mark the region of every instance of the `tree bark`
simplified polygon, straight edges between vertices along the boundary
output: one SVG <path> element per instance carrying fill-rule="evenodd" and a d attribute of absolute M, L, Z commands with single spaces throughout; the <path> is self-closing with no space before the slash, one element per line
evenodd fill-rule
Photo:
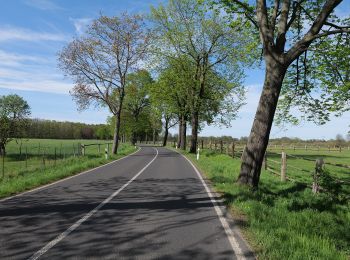
<path fill-rule="evenodd" d="M 178 132 L 178 136 L 177 147 L 179 148 L 181 144 L 182 132 L 182 118 L 183 117 L 179 116 Z"/>
<path fill-rule="evenodd" d="M 153 143 L 155 146 L 156 138 L 156 131 L 157 130 L 153 129 Z"/>
<path fill-rule="evenodd" d="M 121 111 L 117 111 L 119 112 L 115 115 L 116 120 L 115 121 L 115 125 L 113 141 L 112 153 L 115 154 L 117 154 L 117 152 L 119 144 L 119 139 L 120 125 Z"/>
<path fill-rule="evenodd" d="M 2 142 L 0 145 L 0 154 L 1 156 L 5 156 L 6 154 L 6 148 L 4 144 Z"/>
<path fill-rule="evenodd" d="M 137 141 L 137 137 L 135 132 L 133 131 L 131 135 L 131 144 L 134 146 L 135 145 Z"/>
<path fill-rule="evenodd" d="M 198 133 L 199 115 L 198 111 L 196 111 L 192 113 L 192 117 L 191 121 L 192 121 L 191 139 L 190 153 L 196 153 L 197 149 Z"/>
<path fill-rule="evenodd" d="M 238 179 L 238 183 L 247 185 L 257 189 L 258 186 L 262 164 L 265 152 L 268 144 L 270 132 L 282 84 L 286 71 L 287 67 L 273 59 L 270 55 L 265 55 L 266 67 L 265 79 L 263 89 L 249 138 L 248 139 L 247 144 L 242 156 L 242 161 L 240 173 Z"/>
<path fill-rule="evenodd" d="M 166 116 L 165 119 L 165 127 L 164 131 L 165 129 L 164 135 L 163 142 L 163 146 L 164 148 L 167 144 L 168 132 L 169 124 L 169 120 Z"/>
<path fill-rule="evenodd" d="M 187 125 L 187 121 L 185 116 L 183 114 L 181 117 L 181 134 L 180 143 L 180 147 L 182 150 L 186 150 L 186 137 Z"/>

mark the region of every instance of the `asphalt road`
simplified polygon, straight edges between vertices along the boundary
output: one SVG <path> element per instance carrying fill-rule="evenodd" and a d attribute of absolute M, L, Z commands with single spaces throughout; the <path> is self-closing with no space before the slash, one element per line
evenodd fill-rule
<path fill-rule="evenodd" d="M 0 202 L 0 259 L 202 259 L 239 259 L 250 258 L 251 254 L 242 241 L 231 233 L 224 218 L 218 218 L 223 207 L 213 202 L 216 197 L 210 198 L 201 179 L 188 161 L 177 153 L 164 148 L 142 147 L 140 151 L 128 157 L 91 171 L 29 193 Z"/>

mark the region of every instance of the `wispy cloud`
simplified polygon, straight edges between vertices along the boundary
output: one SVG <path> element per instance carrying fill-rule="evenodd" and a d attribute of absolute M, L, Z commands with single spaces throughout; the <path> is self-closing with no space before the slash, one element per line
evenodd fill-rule
<path fill-rule="evenodd" d="M 24 3 L 32 7 L 42 10 L 56 10 L 63 9 L 63 8 L 59 6 L 55 3 L 53 1 L 47 0 L 28 0 L 24 1 Z"/>
<path fill-rule="evenodd" d="M 251 116 L 255 114 L 257 108 L 261 93 L 261 89 L 262 85 L 257 83 L 255 84 L 251 84 L 246 86 L 247 91 L 246 96 L 246 101 L 245 99 L 246 104 L 241 109 L 239 113 L 242 117 Z"/>
<path fill-rule="evenodd" d="M 73 24 L 75 28 L 77 34 L 79 35 L 83 33 L 91 22 L 92 22 L 93 18 L 70 18 L 70 20 Z"/>
<path fill-rule="evenodd" d="M 8 26 L 2 26 L 4 27 L 0 27 L 0 42 L 17 40 L 24 41 L 30 41 L 34 42 L 43 41 L 67 41 L 68 37 L 65 35 L 60 33 L 40 32 L 27 29 L 23 28 Z"/>
<path fill-rule="evenodd" d="M 46 59 L 39 57 L 35 56 L 25 55 L 13 53 L 6 52 L 2 50 L 0 50 L 0 67 L 6 66 L 15 67 L 21 67 L 23 64 L 23 62 L 44 62 L 47 60 Z"/>
<path fill-rule="evenodd" d="M 0 49 L 0 88 L 3 88 L 17 90 L 27 90 L 44 92 L 53 93 L 68 94 L 73 85 L 67 81 L 63 80 L 63 75 L 56 70 L 55 65 L 55 61 L 38 56 L 32 56 L 6 52 Z"/>
<path fill-rule="evenodd" d="M 3 88 L 15 90 L 21 90 L 34 91 L 51 93 L 64 94 L 69 94 L 69 90 L 72 89 L 73 85 L 71 84 L 53 80 L 46 80 L 38 79 L 38 81 L 34 82 L 27 82 L 23 81 L 15 82 L 2 82 L 2 80 L 0 80 L 0 88 Z"/>
<path fill-rule="evenodd" d="M 17 90 L 26 90 L 44 92 L 50 93 L 69 94 L 69 90 L 73 88 L 73 84 L 66 82 L 62 80 L 62 75 L 56 73 L 56 74 L 51 71 L 46 71 L 43 69 L 35 71 L 36 70 L 29 70 L 19 71 L 13 68 L 0 68 L 0 88 L 3 88 Z"/>

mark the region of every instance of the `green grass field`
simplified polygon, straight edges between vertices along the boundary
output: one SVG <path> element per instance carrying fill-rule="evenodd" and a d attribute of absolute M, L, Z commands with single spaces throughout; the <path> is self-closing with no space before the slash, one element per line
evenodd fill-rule
<path fill-rule="evenodd" d="M 108 160 L 105 159 L 105 155 L 106 141 L 88 140 L 66 140 L 31 139 L 23 141 L 22 145 L 13 141 L 7 145 L 7 154 L 4 161 L 0 160 L 0 197 L 5 197 L 34 188 L 80 172 L 103 164 L 121 157 L 135 151 L 135 147 L 128 144 L 121 144 L 117 156 L 110 156 Z M 86 145 L 85 150 L 85 156 L 81 156 L 81 144 Z M 109 151 L 113 148 L 109 144 Z M 101 144 L 99 145 L 90 145 L 92 144 Z"/>
<path fill-rule="evenodd" d="M 195 160 L 195 155 L 186 154 L 199 168 L 206 175 L 218 192 L 223 194 L 226 202 L 232 210 L 246 237 L 255 250 L 259 259 L 349 259 L 350 255 L 350 202 L 346 200 L 340 200 L 326 193 L 314 195 L 309 187 L 291 182 L 281 182 L 279 177 L 264 170 L 262 171 L 259 189 L 254 192 L 235 183 L 240 169 L 240 158 L 235 159 L 223 154 L 219 154 L 205 149 L 201 154 L 199 162 Z M 332 152 L 328 154 L 322 154 L 327 161 L 349 163 L 350 152 L 338 153 Z M 314 170 L 314 164 L 304 160 L 290 159 L 286 163 L 310 170 Z M 287 176 L 292 176 L 300 181 L 311 182 L 311 178 L 302 173 L 287 168 Z M 345 171 L 340 169 L 331 170 L 331 174 L 340 178 L 349 178 L 349 170 Z M 314 154 L 314 151 L 296 151 L 294 155 L 313 158 L 318 158 L 320 154 Z M 348 194 L 349 189 L 345 188 L 342 192 Z M 276 160 L 281 157 L 276 156 Z"/>

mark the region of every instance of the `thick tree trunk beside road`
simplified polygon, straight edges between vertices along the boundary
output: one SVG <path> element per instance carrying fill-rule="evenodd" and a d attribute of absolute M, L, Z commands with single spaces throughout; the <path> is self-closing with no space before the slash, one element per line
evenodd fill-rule
<path fill-rule="evenodd" d="M 167 145 L 168 133 L 169 124 L 169 120 L 166 116 L 165 119 L 165 127 L 164 132 L 165 130 L 164 135 L 163 142 L 163 146 L 166 146 Z"/>
<path fill-rule="evenodd" d="M 121 121 L 121 114 L 119 111 L 116 116 L 115 114 L 116 121 L 115 119 L 115 125 L 113 141 L 112 153 L 115 154 L 117 154 L 117 152 L 119 144 L 119 137 Z"/>
<path fill-rule="evenodd" d="M 284 77 L 286 72 L 286 68 L 277 62 L 271 57 L 267 56 L 266 58 L 266 69 L 265 80 L 262 93 L 260 98 L 259 103 L 249 138 L 248 139 L 246 147 L 243 154 L 240 174 L 237 181 L 242 184 L 246 184 L 253 187 L 257 187 L 259 182 L 261 168 L 264 156 L 268 143 L 274 116 Z"/>
<path fill-rule="evenodd" d="M 196 153 L 197 149 L 198 137 L 198 131 L 199 119 L 199 115 L 198 111 L 194 111 L 196 112 L 192 113 L 192 117 L 191 121 L 192 125 L 191 134 L 191 138 L 190 153 Z"/>
<path fill-rule="evenodd" d="M 185 116 L 183 114 L 181 117 L 181 121 L 180 125 L 181 131 L 180 143 L 180 147 L 182 150 L 186 150 L 186 142 L 187 126 L 187 121 Z"/>

